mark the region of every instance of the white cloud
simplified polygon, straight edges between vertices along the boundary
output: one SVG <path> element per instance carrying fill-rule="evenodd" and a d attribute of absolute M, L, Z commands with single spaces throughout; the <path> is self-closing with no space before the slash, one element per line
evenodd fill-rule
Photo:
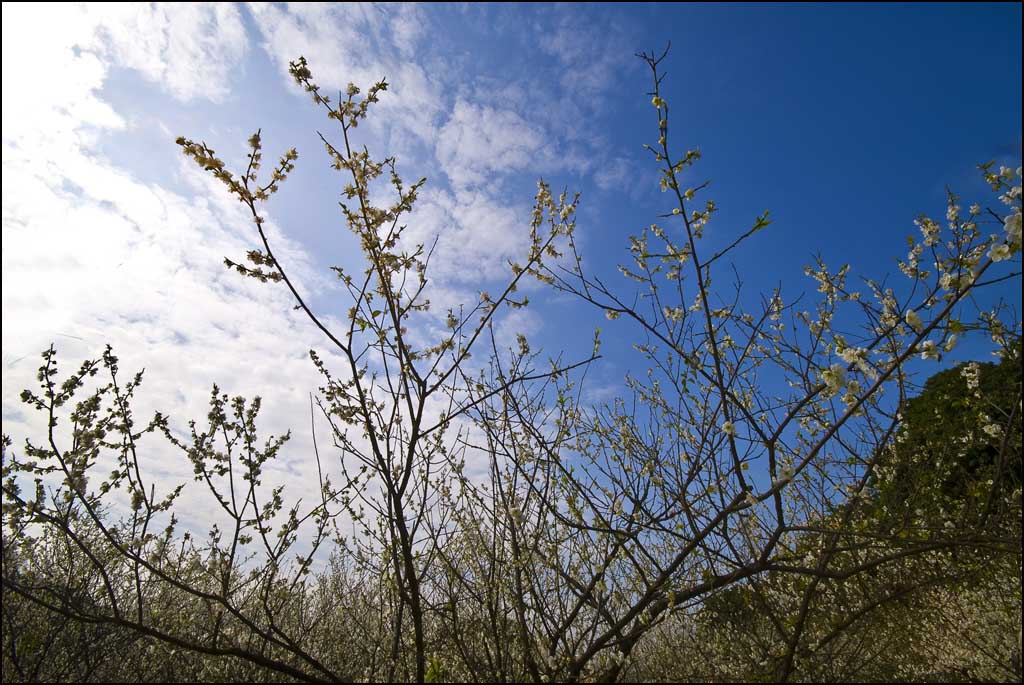
<path fill-rule="evenodd" d="M 510 83 L 504 78 L 475 71 L 473 61 L 460 61 L 457 53 L 448 64 L 436 57 L 426 37 L 448 27 L 431 27 L 432 19 L 416 5 L 255 5 L 250 7 L 268 52 L 286 77 L 288 63 L 301 55 L 307 58 L 316 81 L 328 95 L 352 82 L 363 86 L 387 75 L 391 87 L 371 112 L 368 123 L 371 134 L 384 132 L 384 138 L 368 141 L 377 154 L 399 154 L 400 169 L 409 180 L 425 174 L 432 178 L 408 223 L 406 243 L 431 245 L 434 235 L 440 238 L 431 263 L 431 299 L 438 314 L 461 303 L 475 304 L 478 291 L 509 274 L 508 260 L 522 258 L 528 245 L 530 196 L 523 197 L 522 206 L 512 206 L 503 199 L 509 174 L 529 170 L 547 173 L 565 170 L 583 172 L 594 166 L 590 154 L 559 143 L 553 133 L 550 109 L 566 115 L 558 131 L 574 131 L 572 114 L 580 111 L 575 102 L 535 88 L 535 83 Z M 440 189 L 429 165 L 437 164 L 450 182 L 450 190 Z M 538 96 L 550 105 L 535 107 Z M 421 46 L 413 62 L 411 47 Z M 360 142 L 368 140 L 360 128 Z"/>
<path fill-rule="evenodd" d="M 9 110 L 31 108 L 38 114 L 51 117 L 57 109 L 68 111 L 76 96 L 97 87 L 110 67 L 133 69 L 180 100 L 199 98 L 219 100 L 225 96 L 247 48 L 247 36 L 237 8 L 228 4 L 172 4 L 126 3 L 61 4 L 29 3 L 3 5 L 3 90 L 18 96 L 4 99 L 5 121 Z M 85 123 L 110 124 L 111 112 L 100 103 L 99 109 L 76 109 L 71 119 Z M 98 102 L 89 102 L 91 108 L 97 107 Z"/>
<path fill-rule="evenodd" d="M 315 81 L 329 95 L 345 89 L 350 82 L 365 88 L 385 77 L 389 82 L 389 90 L 375 109 L 378 114 L 369 118 L 370 126 L 381 128 L 385 123 L 398 129 L 399 134 L 412 133 L 421 141 L 430 142 L 436 131 L 436 121 L 443 108 L 441 84 L 419 64 L 407 59 L 415 51 L 425 21 L 419 8 L 397 8 L 366 3 L 340 4 L 313 3 L 287 6 L 253 5 L 249 7 L 264 39 L 264 47 L 290 82 L 287 72 L 289 63 L 302 55 L 307 59 Z"/>
<path fill-rule="evenodd" d="M 427 18 L 419 6 L 409 3 L 384 5 L 384 10 L 389 13 L 389 20 L 394 42 L 404 57 L 409 58 L 414 56 L 423 36 L 427 34 Z"/>
<path fill-rule="evenodd" d="M 551 154 L 545 147 L 545 136 L 542 130 L 530 124 L 514 111 L 476 104 L 459 99 L 438 137 L 436 154 L 440 164 L 455 187 L 494 185 L 496 176 L 509 172 L 537 166 L 539 162 L 552 162 Z"/>
<path fill-rule="evenodd" d="M 264 40 L 264 46 L 285 74 L 288 63 L 301 55 L 307 58 L 315 80 L 328 95 L 352 82 L 365 86 L 386 75 L 391 85 L 368 119 L 371 131 L 387 130 L 386 153 L 401 152 L 409 138 L 426 143 L 455 187 L 450 191 L 439 189 L 434 180 L 421 195 L 405 236 L 407 244 L 423 243 L 429 247 L 437 235 L 438 245 L 430 268 L 432 311 L 443 316 L 446 309 L 464 302 L 472 306 L 483 283 L 508 276 L 508 260 L 524 255 L 528 244 L 529 208 L 506 206 L 481 187 L 470 188 L 499 173 L 525 169 L 543 157 L 551 163 L 554 157 L 540 149 L 545 138 L 541 129 L 532 125 L 514 111 L 457 99 L 450 112 L 443 98 L 445 79 L 455 76 L 410 59 L 411 49 L 423 41 L 429 21 L 417 6 L 344 5 L 254 6 L 250 8 Z M 400 168 L 412 179 L 428 170 L 418 167 L 409 173 L 409 159 L 400 159 Z"/>
<path fill-rule="evenodd" d="M 641 165 L 641 159 L 625 157 L 613 157 L 602 163 L 595 164 L 592 175 L 595 183 L 600 189 L 621 197 L 628 197 L 635 200 L 641 196 L 645 189 L 657 187 L 658 175 L 652 167 Z"/>
<path fill-rule="evenodd" d="M 179 99 L 186 100 L 201 97 L 218 101 L 227 95 L 232 77 L 246 51 L 248 38 L 238 9 L 229 3 L 111 3 L 86 6 L 89 13 L 97 15 L 101 39 L 115 65 L 136 70 L 151 82 L 158 84 Z"/>
<path fill-rule="evenodd" d="M 81 6 L 71 5 L 61 9 L 63 21 L 51 21 L 54 9 L 30 4 L 3 4 L 2 69 L 3 98 L 2 102 L 4 161 L 10 159 L 11 145 L 45 146 L 25 151 L 36 158 L 46 158 L 59 151 L 48 149 L 55 144 L 64 145 L 67 139 L 82 140 L 90 126 L 114 128 L 123 126 L 123 119 L 105 103 L 93 96 L 93 91 L 101 85 L 109 67 L 92 53 L 73 54 L 73 50 L 81 36 L 91 36 L 98 26 L 95 17 L 88 15 Z M 4 191 L 4 207 L 8 199 L 7 180 L 5 176 Z"/>
<path fill-rule="evenodd" d="M 225 255 L 237 258 L 256 245 L 255 236 L 238 203 L 227 197 L 222 186 L 182 162 L 186 185 L 199 188 L 196 199 L 136 180 L 130 172 L 115 167 L 97 153 L 94 143 L 125 123 L 98 94 L 110 69 L 119 58 L 151 77 L 194 66 L 198 81 L 190 87 L 184 72 L 162 84 L 179 98 L 197 94 L 199 81 L 214 94 L 229 85 L 207 61 L 221 56 L 208 39 L 225 34 L 230 45 L 234 36 L 230 12 L 209 8 L 179 12 L 170 7 L 134 13 L 117 29 L 109 7 L 61 7 L 63 21 L 52 21 L 53 9 L 3 5 L 3 194 L 2 319 L 4 431 L 17 439 L 39 435 L 44 423 L 17 399 L 22 388 L 33 386 L 39 351 L 56 341 L 64 369 L 100 354 L 107 343 L 113 344 L 124 374 L 148 368 L 138 401 L 138 418 L 157 408 L 172 416 L 174 429 L 184 429 L 186 419 L 205 417 L 210 384 L 215 381 L 231 394 L 267 393 L 261 425 L 268 434 L 295 428 L 293 444 L 267 474 L 266 485 L 293 481 L 292 495 L 301 495 L 317 478 L 308 435 L 308 393 L 320 381 L 306 355 L 309 347 L 323 348 L 321 336 L 291 308 L 292 302 L 281 286 L 266 286 L 230 273 L 220 262 Z M 142 467 L 160 476 L 162 488 L 191 480 L 191 465 L 159 439 L 152 439 Z M 320 288 L 301 249 L 286 240 L 270 225 L 283 262 L 290 265 L 299 281 Z M 208 511 L 196 487 L 188 488 L 182 513 L 199 517 Z M 128 44 L 150 40 L 164 35 L 164 43 L 149 47 Z M 38 53 L 33 63 L 17 57 Z"/>
<path fill-rule="evenodd" d="M 580 21 L 577 12 L 570 10 L 552 9 L 557 16 L 546 21 L 543 30 L 538 30 L 540 49 L 558 60 L 562 76 L 560 80 L 563 87 L 576 101 L 590 103 L 592 110 L 599 109 L 604 100 L 600 97 L 612 88 L 617 78 L 628 66 L 633 59 L 627 29 L 616 22 L 602 25 Z"/>
<path fill-rule="evenodd" d="M 483 283 L 509 277 L 511 273 L 508 260 L 513 259 L 521 262 L 529 247 L 529 208 L 502 205 L 481 191 L 458 190 L 454 192 L 439 190 L 425 190 L 421 195 L 409 220 L 407 231 L 403 237 L 408 244 L 423 244 L 429 248 L 437 237 L 436 254 L 440 259 L 431 261 L 430 275 L 446 284 L 466 286 L 475 284 L 479 288 Z"/>
<path fill-rule="evenodd" d="M 529 338 L 540 331 L 543 326 L 543 322 L 538 312 L 528 309 L 519 309 L 510 311 L 503 316 L 495 328 L 495 342 L 499 349 L 517 349 L 517 336 L 521 334 Z"/>
<path fill-rule="evenodd" d="M 5 178 L 18 178 L 11 189 L 23 202 L 4 207 L 2 291 L 5 431 L 20 436 L 38 435 L 41 423 L 18 406 L 18 391 L 32 385 L 38 352 L 56 341 L 65 369 L 99 353 L 108 342 L 122 359 L 123 370 L 149 369 L 140 397 L 140 417 L 155 408 L 170 414 L 175 429 L 183 430 L 187 419 L 204 417 L 210 384 L 217 381 L 226 393 L 248 395 L 267 394 L 261 426 L 270 434 L 295 429 L 295 441 L 268 475 L 267 484 L 287 482 L 299 473 L 298 496 L 315 477 L 308 432 L 308 394 L 320 381 L 305 353 L 311 346 L 323 350 L 323 339 L 291 307 L 292 302 L 280 285 L 262 285 L 226 270 L 221 263 L 223 255 L 238 256 L 255 245 L 251 229 L 233 207 L 221 201 L 222 187 L 207 187 L 211 201 L 185 198 L 155 186 L 146 186 L 82 153 L 66 155 L 64 184 L 48 182 L 26 168 L 5 165 Z M 184 456 L 159 445 L 146 451 L 147 466 L 163 474 L 165 484 L 190 481 L 191 468 Z M 201 511 L 189 497 L 199 494 L 191 490 L 184 511 Z M 283 244 L 281 255 L 294 255 L 299 249 Z M 305 270 L 300 260 L 294 275 L 302 282 Z"/>
<path fill-rule="evenodd" d="M 622 158 L 614 158 L 597 170 L 594 174 L 594 179 L 598 186 L 603 190 L 609 190 L 622 187 L 628 179 L 630 168 L 629 160 Z"/>

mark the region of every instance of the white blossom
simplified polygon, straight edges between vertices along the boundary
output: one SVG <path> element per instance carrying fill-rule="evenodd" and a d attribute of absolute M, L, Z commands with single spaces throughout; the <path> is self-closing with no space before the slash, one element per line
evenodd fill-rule
<path fill-rule="evenodd" d="M 971 362 L 962 367 L 961 374 L 965 377 L 967 388 L 970 390 L 978 390 L 980 383 L 980 365 L 976 362 Z"/>
<path fill-rule="evenodd" d="M 789 465 L 783 465 L 778 471 L 778 476 L 773 483 L 775 486 L 791 481 L 795 474 L 795 471 L 793 467 Z"/>
<path fill-rule="evenodd" d="M 1020 211 L 1016 211 L 1005 217 L 1004 224 L 1007 240 L 1013 248 L 1020 250 L 1021 246 L 1022 226 L 1022 215 Z"/>
<path fill-rule="evenodd" d="M 924 239 L 923 243 L 927 246 L 933 246 L 937 244 L 939 240 L 940 228 L 938 224 L 926 217 L 922 217 L 914 222 L 920 229 Z"/>
<path fill-rule="evenodd" d="M 1011 258 L 1012 254 L 1010 246 L 1004 243 L 1000 243 L 992 246 L 988 253 L 988 257 L 994 262 L 1000 262 Z"/>
<path fill-rule="evenodd" d="M 821 373 L 821 379 L 825 384 L 830 395 L 835 395 L 842 389 L 845 379 L 846 369 L 842 366 L 838 364 L 834 364 Z"/>
<path fill-rule="evenodd" d="M 907 323 L 915 332 L 920 333 L 924 327 L 920 316 L 913 310 L 907 310 L 905 316 L 905 320 Z"/>

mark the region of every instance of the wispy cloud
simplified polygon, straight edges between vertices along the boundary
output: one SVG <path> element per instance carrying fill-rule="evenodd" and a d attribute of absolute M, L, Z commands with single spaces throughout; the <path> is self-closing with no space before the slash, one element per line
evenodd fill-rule
<path fill-rule="evenodd" d="M 325 90 L 325 94 L 344 90 L 350 82 L 364 88 L 387 76 L 391 86 L 388 96 L 382 99 L 379 109 L 382 115 L 370 123 L 374 125 L 385 121 L 399 129 L 399 135 L 411 133 L 422 142 L 430 142 L 435 134 L 438 117 L 442 110 L 441 83 L 420 64 L 410 59 L 423 33 L 424 20 L 416 7 L 400 8 L 359 3 L 338 5 L 337 4 L 301 4 L 284 7 L 269 5 L 255 5 L 250 8 L 263 40 L 264 46 L 287 80 L 288 63 L 304 55 L 311 65 L 316 80 Z"/>
<path fill-rule="evenodd" d="M 204 98 L 219 102 L 229 93 L 233 74 L 237 73 L 247 48 L 248 40 L 239 10 L 229 3 L 192 4 L 134 3 L 112 3 L 100 5 L 86 5 L 86 12 L 96 15 L 99 30 L 90 47 L 108 52 L 110 61 L 120 67 L 133 69 L 177 98 L 184 100 Z"/>
<path fill-rule="evenodd" d="M 304 54 L 326 94 L 345 88 L 350 81 L 364 86 L 386 75 L 392 85 L 369 121 L 370 130 L 379 135 L 374 141 L 391 153 L 412 154 L 405 164 L 443 170 L 457 204 L 478 207 L 482 196 L 463 197 L 464 191 L 482 191 L 490 198 L 508 197 L 506 183 L 515 172 L 599 174 L 601 187 L 609 188 L 627 175 L 630 160 L 615 150 L 594 120 L 599 119 L 616 78 L 632 65 L 628 51 L 607 49 L 629 41 L 627 27 L 592 22 L 566 9 L 547 9 L 514 20 L 499 8 L 487 8 L 465 27 L 487 40 L 499 37 L 507 48 L 534 54 L 536 69 L 494 67 L 463 53 L 455 28 L 417 5 L 378 5 L 362 3 L 337 5 L 251 6 L 264 46 L 287 81 L 287 63 Z M 488 252 L 501 262 L 515 256 L 504 249 L 522 244 L 479 226 L 473 245 L 494 239 Z M 441 265 L 446 253 L 438 250 L 436 276 L 457 271 Z M 506 215 L 506 202 L 493 199 L 492 213 Z M 450 221 L 435 224 L 436 229 L 460 231 Z M 438 179 L 431 177 L 430 188 L 439 188 Z M 463 18 L 480 14 L 470 10 Z"/>
<path fill-rule="evenodd" d="M 529 205 L 515 207 L 504 205 L 481 190 L 461 190 L 453 192 L 442 190 L 427 190 L 420 199 L 411 217 L 405 238 L 410 243 L 432 245 L 435 236 L 437 240 L 436 253 L 447 257 L 432 263 L 432 276 L 446 283 L 463 286 L 490 282 L 507 276 L 510 272 L 507 260 L 525 253 L 529 245 L 528 231 L 522 228 L 529 220 Z"/>
<path fill-rule="evenodd" d="M 498 109 L 484 105 L 478 105 L 459 99 L 439 135 L 437 145 L 437 156 L 442 168 L 455 187 L 479 186 L 485 183 L 493 186 L 505 174 L 552 161 L 551 151 L 545 149 L 546 135 L 542 129 L 529 123 L 514 111 Z"/>

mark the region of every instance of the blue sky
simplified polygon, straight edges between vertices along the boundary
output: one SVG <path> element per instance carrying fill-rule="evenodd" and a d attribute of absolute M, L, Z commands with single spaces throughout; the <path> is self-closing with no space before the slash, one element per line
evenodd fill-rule
<path fill-rule="evenodd" d="M 660 50 L 671 40 L 665 88 L 677 144 L 704 153 L 691 178 L 712 181 L 708 194 L 721 208 L 707 237 L 708 250 L 727 244 L 767 208 L 775 222 L 733 259 L 749 289 L 815 289 L 801 270 L 819 252 L 833 268 L 849 261 L 856 277 L 894 273 L 918 212 L 942 216 L 947 185 L 969 201 L 990 197 L 974 166 L 989 159 L 1016 168 L 1021 160 L 1021 4 L 864 5 L 629 5 L 581 6 L 490 5 L 78 6 L 5 5 L 3 11 L 3 429 L 20 440 L 34 425 L 16 399 L 35 373 L 37 354 L 54 340 L 67 363 L 98 354 L 109 341 L 130 368 L 147 367 L 146 402 L 181 420 L 202 415 L 210 382 L 219 382 L 228 392 L 265 395 L 269 430 L 296 429 L 296 450 L 305 449 L 309 391 L 318 383 L 305 351 L 324 344 L 279 290 L 241 281 L 220 264 L 254 246 L 254 237 L 237 204 L 183 160 L 173 140 L 179 135 L 204 140 L 237 166 L 250 133 L 261 127 L 267 155 L 298 147 L 299 164 L 268 212 L 290 268 L 325 316 L 341 316 L 348 306 L 330 279 L 327 265 L 355 266 L 355 245 L 335 210 L 341 182 L 328 168 L 315 132 L 329 124 L 287 76 L 287 62 L 302 54 L 327 91 L 387 77 L 392 87 L 361 136 L 376 155 L 396 154 L 405 179 L 430 178 L 410 231 L 425 240 L 441 235 L 433 279 L 438 309 L 470 301 L 506 272 L 505 262 L 523 251 L 536 178 L 582 193 L 578 232 L 594 271 L 612 280 L 630 235 L 670 209 L 642 143 L 656 141 L 648 71 L 633 53 Z M 623 336 L 598 313 L 535 288 L 530 309 L 505 321 L 504 334 L 522 331 L 548 351 L 586 349 L 594 326 L 603 327 L 608 356 L 594 372 L 597 387 L 614 388 L 633 363 Z M 312 464 L 299 458 L 281 466 L 280 478 L 309 477 Z M 171 479 L 190 471 L 170 460 L 153 467 Z M 1019 305 L 1019 291 L 1004 294 Z"/>

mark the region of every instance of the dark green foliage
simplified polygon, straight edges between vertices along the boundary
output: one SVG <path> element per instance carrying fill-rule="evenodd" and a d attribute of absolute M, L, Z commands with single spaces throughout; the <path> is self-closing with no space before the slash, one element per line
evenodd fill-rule
<path fill-rule="evenodd" d="M 903 408 L 903 432 L 889 453 L 883 457 L 892 470 L 892 477 L 875 483 L 878 507 L 874 515 L 889 528 L 922 525 L 933 528 L 944 525 L 951 515 L 957 515 L 958 527 L 1001 529 L 1014 524 L 1006 518 L 1005 497 L 1021 487 L 1021 349 L 1018 341 L 999 363 L 962 364 L 935 374 L 926 381 L 920 394 L 908 400 Z M 976 369 L 977 388 L 969 387 L 972 368 Z"/>

